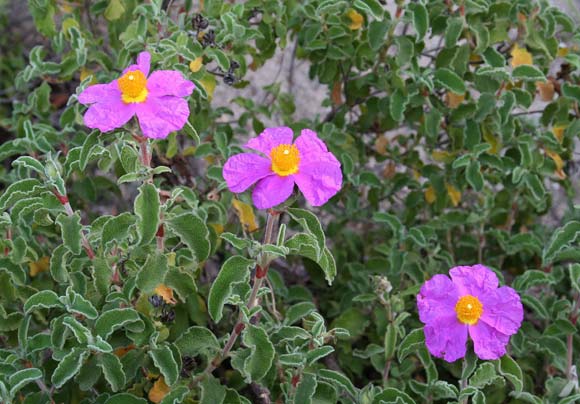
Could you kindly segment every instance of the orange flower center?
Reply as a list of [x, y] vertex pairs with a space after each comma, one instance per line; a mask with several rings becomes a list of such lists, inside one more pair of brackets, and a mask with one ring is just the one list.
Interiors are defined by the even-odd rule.
[[144, 74], [138, 70], [126, 72], [122, 77], [120, 77], [117, 82], [122, 94], [122, 100], [126, 103], [140, 103], [146, 100], [148, 93], [146, 86], [147, 80]]
[[471, 295], [466, 295], [461, 297], [456, 304], [455, 309], [459, 321], [465, 324], [472, 325], [476, 324], [481, 316], [483, 312], [483, 306], [479, 299]]
[[272, 149], [270, 155], [272, 163], [272, 170], [280, 176], [286, 176], [297, 173], [300, 160], [300, 154], [298, 148], [294, 145], [282, 144]]

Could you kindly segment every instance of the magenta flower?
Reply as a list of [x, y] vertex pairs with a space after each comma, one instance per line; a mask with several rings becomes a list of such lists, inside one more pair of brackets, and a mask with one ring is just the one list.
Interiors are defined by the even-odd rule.
[[452, 362], [465, 356], [468, 333], [473, 341], [475, 353], [480, 359], [495, 360], [504, 355], [510, 336], [517, 332], [523, 320], [523, 308], [519, 296], [514, 289], [506, 286], [498, 287], [498, 279], [495, 272], [480, 264], [472, 266], [458, 266], [450, 270], [451, 279], [444, 275], [435, 275], [423, 285], [417, 298], [420, 319], [425, 325], [424, 331], [426, 346], [432, 355]]
[[193, 83], [185, 79], [180, 72], [171, 70], [161, 70], [153, 72], [149, 77], [151, 55], [147, 52], [141, 52], [138, 57], [136, 65], [132, 65], [125, 69], [121, 77], [108, 84], [98, 84], [87, 87], [78, 97], [80, 103], [90, 106], [84, 116], [84, 124], [90, 128], [96, 128], [104, 132], [110, 131], [127, 123], [136, 114], [144, 137], [158, 139], [166, 138], [170, 132], [182, 129], [189, 116], [189, 109], [187, 101], [182, 98], [190, 95], [195, 87]]
[[226, 162], [223, 169], [223, 176], [230, 190], [235, 193], [243, 192], [256, 183], [252, 196], [255, 206], [260, 209], [265, 209], [273, 207], [287, 200], [292, 193], [296, 184], [309, 203], [314, 206], [319, 206], [325, 203], [340, 190], [342, 182], [342, 174], [339, 162], [312, 130], [304, 129], [293, 144], [293, 131], [287, 127], [266, 128], [258, 137], [249, 140], [245, 147], [260, 153], [244, 153], [232, 156]]

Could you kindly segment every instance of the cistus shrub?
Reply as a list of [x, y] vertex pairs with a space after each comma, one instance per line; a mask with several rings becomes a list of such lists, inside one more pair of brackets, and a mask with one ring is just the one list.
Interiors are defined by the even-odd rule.
[[580, 361], [580, 212], [578, 204], [580, 181], [580, 32], [574, 5], [538, 0], [251, 0], [245, 1], [207, 0], [30, 0], [26, 2], [0, 0], [0, 282], [0, 402], [7, 404], [77, 403], [81, 404], [388, 403], [580, 403], [578, 368]]

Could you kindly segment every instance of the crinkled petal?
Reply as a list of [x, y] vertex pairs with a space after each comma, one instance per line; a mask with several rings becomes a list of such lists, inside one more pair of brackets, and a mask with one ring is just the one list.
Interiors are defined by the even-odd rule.
[[475, 325], [469, 327], [469, 334], [474, 344], [474, 351], [479, 358], [483, 360], [495, 360], [501, 358], [506, 352], [506, 347], [509, 342], [510, 336], [502, 333], [490, 326], [484, 322], [480, 321]]
[[231, 192], [238, 193], [243, 192], [256, 182], [261, 179], [269, 175], [273, 175], [271, 168], [271, 164], [270, 160], [255, 153], [244, 153], [231, 156], [224, 165], [223, 170], [223, 176]]
[[448, 362], [453, 362], [465, 356], [468, 331], [466, 325], [462, 324], [456, 319], [455, 315], [442, 317], [438, 321], [424, 327], [425, 341], [427, 347], [430, 353], [435, 357], [442, 358]]
[[84, 122], [87, 127], [91, 128], [95, 128], [105, 132], [121, 127], [129, 121], [135, 113], [135, 104], [125, 104], [119, 99], [110, 99], [103, 102], [98, 102], [91, 105], [86, 112], [84, 116]]
[[152, 96], [160, 97], [169, 95], [181, 97], [185, 97], [190, 95], [196, 86], [190, 81], [186, 80], [182, 73], [178, 71], [168, 70], [159, 70], [153, 72], [147, 80], [147, 89]]
[[97, 84], [87, 87], [84, 91], [79, 94], [78, 99], [80, 103], [84, 105], [91, 104], [99, 102], [106, 102], [109, 100], [121, 100], [121, 92], [118, 87], [117, 80], [107, 84]]
[[293, 131], [287, 127], [275, 127], [273, 128], [267, 128], [258, 136], [248, 141], [245, 146], [246, 147], [260, 152], [267, 156], [269, 156], [272, 149], [281, 144], [292, 144], [293, 140]]
[[305, 165], [300, 164], [298, 173], [294, 175], [296, 183], [308, 202], [313, 206], [320, 206], [327, 202], [332, 197], [341, 189], [342, 181], [342, 173], [338, 161], [335, 163], [321, 161], [316, 163], [315, 162]]
[[420, 321], [427, 324], [437, 323], [439, 319], [451, 316], [456, 316], [455, 305], [458, 299], [458, 294], [457, 289], [451, 280], [447, 276], [439, 274], [434, 276], [429, 280], [425, 282], [421, 288], [420, 292], [417, 296], [417, 303]]
[[283, 177], [275, 174], [259, 180], [255, 187], [252, 196], [254, 204], [258, 209], [267, 209], [273, 207], [282, 203], [288, 199], [292, 193], [294, 186], [294, 181], [293, 176], [287, 176]]
[[483, 313], [479, 320], [505, 335], [514, 335], [519, 329], [523, 320], [523, 307], [520, 298], [516, 291], [510, 287], [503, 286], [488, 294], [480, 297], [483, 307]]
[[335, 157], [329, 152], [324, 142], [320, 140], [315, 132], [309, 129], [303, 129], [298, 137], [294, 143], [300, 152], [301, 163], [307, 164], [311, 162], [324, 161], [335, 161], [339, 164]]
[[482, 265], [479, 264], [471, 266], [461, 266], [455, 267], [450, 270], [450, 275], [454, 284], [457, 286], [460, 296], [469, 294], [481, 299], [483, 296], [496, 290], [499, 283], [496, 274], [490, 269]]
[[149, 52], [145, 51], [139, 54], [137, 58], [137, 64], [131, 65], [124, 70], [123, 75], [129, 71], [139, 70], [146, 76], [148, 76], [150, 70], [150, 66], [151, 56]]
[[171, 96], [167, 96], [158, 98], [149, 96], [144, 103], [136, 104], [136, 111], [142, 132], [145, 137], [156, 139], [164, 139], [172, 132], [182, 129], [186, 122], [189, 116], [189, 107], [187, 101], [181, 98]]

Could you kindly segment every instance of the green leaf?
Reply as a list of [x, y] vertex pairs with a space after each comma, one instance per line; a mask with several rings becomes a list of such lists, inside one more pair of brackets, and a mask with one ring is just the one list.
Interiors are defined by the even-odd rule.
[[80, 344], [85, 345], [93, 338], [90, 330], [73, 317], [69, 316], [63, 319], [63, 324], [71, 330]]
[[139, 190], [139, 194], [136, 198], [134, 204], [134, 209], [135, 213], [138, 217], [137, 225], [138, 233], [140, 238], [139, 245], [145, 245], [150, 243], [155, 237], [159, 225], [160, 203], [158, 192], [155, 186], [149, 183], [144, 183]]
[[125, 12], [125, 8], [123, 4], [122, 0], [109, 0], [109, 3], [104, 13], [104, 17], [109, 21], [114, 21], [119, 19]]
[[562, 94], [567, 97], [579, 103], [580, 103], [580, 86], [572, 84], [567, 83], [563, 83], [561, 89], [562, 87]]
[[170, 386], [174, 384], [178, 380], [179, 376], [179, 370], [177, 362], [173, 355], [172, 351], [167, 345], [163, 345], [163, 346], [155, 350], [149, 351], [149, 355], [152, 359], [155, 365], [161, 372], [165, 379], [165, 382]]
[[555, 231], [544, 249], [543, 256], [543, 261], [544, 265], [550, 264], [554, 259], [558, 253], [567, 248], [580, 237], [580, 221], [570, 221]]
[[92, 150], [93, 152], [94, 146], [98, 144], [99, 138], [100, 133], [98, 131], [94, 131], [87, 136], [83, 144], [79, 158], [79, 167], [80, 171], [84, 171], [91, 156]]
[[121, 393], [113, 396], [108, 399], [105, 403], [106, 404], [146, 404], [149, 402], [148, 401], [142, 398], [135, 397], [134, 395], [127, 393]]
[[384, 346], [385, 360], [389, 360], [393, 358], [397, 345], [397, 337], [398, 335], [396, 326], [392, 323], [388, 323], [387, 330], [385, 334], [384, 342]]
[[428, 13], [426, 8], [423, 4], [418, 2], [414, 4], [413, 11], [413, 25], [417, 34], [417, 39], [422, 39], [428, 31], [429, 27], [429, 19]]
[[395, 388], [385, 388], [382, 392], [374, 397], [373, 404], [380, 404], [385, 402], [390, 403], [412, 404], [416, 404], [414, 400], [406, 393]]
[[160, 404], [181, 404], [187, 395], [190, 391], [189, 387], [183, 386], [174, 386], [171, 390], [163, 399]]
[[356, 389], [349, 378], [343, 374], [339, 372], [333, 370], [325, 369], [320, 369], [318, 372], [318, 376], [322, 379], [326, 380], [349, 392], [353, 396], [357, 395]]
[[87, 351], [79, 348], [73, 348], [58, 364], [52, 375], [51, 380], [53, 384], [56, 388], [61, 388], [64, 384], [78, 373], [88, 353]]
[[448, 90], [460, 95], [466, 93], [466, 87], [463, 79], [459, 77], [456, 73], [451, 70], [447, 68], [440, 68], [435, 71], [434, 77], [435, 81], [441, 85]]
[[204, 355], [209, 359], [213, 357], [221, 348], [217, 339], [211, 331], [205, 327], [193, 326], [186, 331], [175, 341], [175, 345], [182, 356], [189, 356], [194, 357], [200, 354]]
[[320, 347], [309, 350], [307, 354], [306, 355], [307, 365], [309, 366], [313, 364], [323, 358], [329, 355], [334, 352], [334, 348], [331, 346], [326, 345]]
[[374, 51], [378, 50], [384, 43], [384, 38], [388, 30], [389, 26], [386, 22], [378, 21], [373, 21], [369, 24], [368, 35], [369, 44]]
[[251, 352], [244, 364], [244, 369], [251, 381], [258, 381], [264, 377], [268, 372], [273, 362], [275, 354], [275, 350], [266, 333], [263, 329], [250, 324], [245, 328], [242, 338], [244, 345], [250, 348]]
[[226, 388], [220, 384], [219, 380], [210, 375], [203, 380], [200, 385], [201, 389], [201, 399], [200, 404], [223, 404], [226, 394]]
[[39, 379], [43, 377], [42, 370], [35, 368], [29, 368], [27, 369], [23, 369], [11, 374], [8, 381], [10, 386], [10, 395], [14, 397], [21, 388], [27, 384]]
[[221, 69], [226, 72], [229, 70], [230, 66], [230, 62], [228, 58], [223, 51], [220, 50], [216, 48], [209, 48], [204, 52], [208, 55], [207, 56], [216, 61], [216, 62]]
[[217, 323], [221, 320], [222, 316], [223, 307], [232, 292], [234, 285], [238, 283], [247, 283], [249, 279], [250, 269], [255, 265], [255, 261], [241, 256], [233, 256], [226, 260], [211, 287], [208, 298], [208, 311], [213, 320]]
[[445, 48], [452, 48], [456, 46], [462, 33], [464, 25], [464, 19], [459, 17], [447, 18], [447, 27], [445, 33]]
[[293, 403], [296, 404], [312, 404], [312, 398], [316, 390], [317, 384], [316, 378], [313, 374], [307, 373], [303, 373], [301, 378], [296, 388]]
[[475, 191], [479, 191], [483, 189], [484, 183], [484, 179], [480, 171], [480, 163], [476, 160], [472, 160], [468, 166], [466, 172], [466, 178], [468, 182]]
[[146, 326], [136, 310], [129, 308], [121, 308], [119, 309], [111, 309], [102, 313], [95, 323], [95, 333], [105, 339], [106, 339], [114, 332], [118, 329], [124, 327], [133, 332], [142, 332]]
[[80, 222], [80, 217], [78, 213], [73, 214], [75, 215], [70, 216], [63, 214], [59, 215], [56, 222], [61, 228], [62, 236], [63, 240], [63, 244], [72, 254], [79, 255], [81, 252], [81, 242], [82, 226]]
[[50, 271], [51, 275], [56, 282], [61, 283], [66, 283], [69, 281], [69, 277], [68, 272], [66, 266], [67, 256], [69, 253], [64, 245], [60, 245], [52, 251], [50, 259]]
[[77, 293], [70, 286], [67, 290], [67, 294], [66, 299], [69, 301], [66, 305], [68, 312], [80, 314], [90, 319], [96, 319], [98, 315], [97, 311], [91, 302], [81, 295]]
[[497, 362], [498, 368], [499, 373], [510, 381], [514, 386], [516, 393], [522, 392], [524, 386], [523, 381], [523, 376], [522, 371], [520, 367], [515, 360], [513, 360], [510, 356], [506, 354]]
[[530, 65], [521, 65], [514, 68], [512, 75], [513, 79], [518, 80], [531, 81], [535, 82], [536, 81], [547, 81], [544, 75], [539, 69], [534, 66]]
[[109, 353], [104, 353], [99, 356], [98, 364], [102, 368], [103, 374], [113, 392], [117, 392], [123, 388], [126, 382], [125, 371], [124, 373], [123, 367], [120, 360], [115, 354]]
[[105, 296], [108, 294], [111, 280], [113, 273], [112, 269], [106, 260], [98, 257], [93, 260], [92, 276], [93, 274], [93, 281], [96, 289], [101, 296]]
[[25, 313], [29, 313], [30, 311], [39, 309], [40, 308], [64, 308], [64, 306], [61, 302], [57, 294], [50, 290], [44, 290], [38, 292], [30, 297], [24, 304], [24, 309]]
[[326, 244], [326, 240], [325, 235], [320, 222], [317, 216], [307, 210], [295, 208], [289, 208], [287, 211], [290, 216], [300, 224], [307, 233], [312, 235], [316, 240], [321, 253], [324, 249]]
[[402, 90], [398, 89], [392, 95], [389, 101], [389, 109], [391, 116], [396, 122], [400, 122], [403, 120], [406, 107], [409, 101], [408, 97], [404, 94]]
[[303, 256], [317, 263], [321, 268], [329, 285], [331, 285], [334, 278], [337, 272], [336, 267], [336, 263], [332, 254], [326, 246], [322, 251], [322, 254], [319, 253], [319, 246], [316, 239], [311, 235], [304, 233], [299, 233], [286, 241], [285, 246], [291, 250], [291, 253]]
[[423, 329], [415, 329], [405, 336], [398, 348], [398, 359], [400, 363], [409, 355], [417, 351], [417, 349], [425, 344], [425, 341]]
[[44, 166], [36, 159], [32, 157], [28, 156], [21, 156], [11, 163], [13, 167], [24, 167], [34, 171], [41, 175], [44, 175]]
[[164, 283], [165, 278], [168, 271], [168, 265], [167, 258], [164, 254], [156, 253], [149, 256], [143, 266], [138, 273], [136, 279], [136, 284], [141, 291], [145, 293], [152, 293], [157, 286]]
[[186, 213], [172, 218], [166, 222], [168, 228], [172, 230], [181, 240], [185, 244], [189, 247], [198, 262], [204, 262], [209, 256], [210, 250], [209, 231], [205, 223], [198, 217], [192, 213]]
[[482, 388], [493, 381], [496, 377], [496, 373], [495, 368], [491, 362], [485, 362], [480, 365], [472, 376], [469, 381], [469, 385], [478, 388]]
[[107, 247], [109, 243], [114, 242], [119, 243], [127, 239], [132, 227], [137, 220], [133, 214], [126, 212], [108, 219], [103, 226], [101, 240], [103, 247]]
[[376, 0], [355, 0], [354, 7], [367, 13], [371, 15], [378, 20], [383, 20], [384, 10], [381, 4]]

